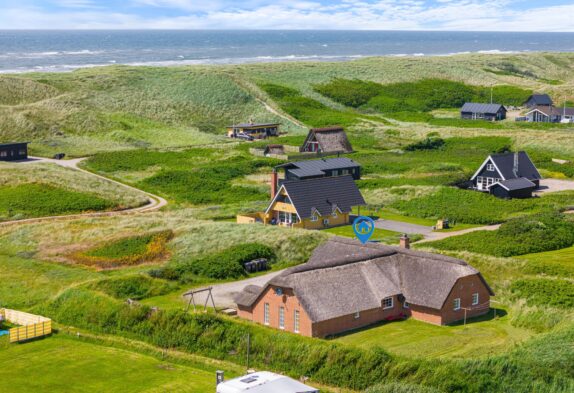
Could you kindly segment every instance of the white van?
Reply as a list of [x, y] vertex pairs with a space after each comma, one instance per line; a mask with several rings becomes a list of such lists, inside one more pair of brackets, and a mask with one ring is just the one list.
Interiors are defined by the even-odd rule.
[[253, 373], [227, 381], [219, 383], [216, 390], [217, 393], [242, 393], [246, 392], [251, 393], [318, 393], [319, 390], [311, 387], [285, 376], [265, 371]]

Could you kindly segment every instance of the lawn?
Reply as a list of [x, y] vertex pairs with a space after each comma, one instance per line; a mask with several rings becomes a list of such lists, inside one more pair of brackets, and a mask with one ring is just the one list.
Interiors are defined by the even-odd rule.
[[[361, 330], [336, 338], [335, 341], [366, 348], [381, 347], [391, 352], [402, 356], [432, 358], [473, 358], [505, 352], [517, 344], [524, 341], [534, 334], [528, 330], [514, 327], [510, 324], [510, 317], [506, 315], [492, 320], [493, 313], [492, 309], [487, 317], [480, 317], [469, 320], [466, 327], [461, 325], [449, 326], [438, 326], [415, 320], [411, 318], [403, 321], [385, 323]], [[505, 314], [503, 310], [498, 310], [499, 316], [501, 311]]]
[[[371, 241], [378, 241], [383, 243], [392, 244], [398, 244], [401, 233], [383, 229], [376, 228], [370, 240]], [[354, 238], [356, 237], [352, 227], [352, 225], [347, 225], [331, 228], [325, 229], [322, 231], [339, 236]]]
[[189, 392], [210, 392], [215, 390], [215, 377], [214, 373], [184, 365], [162, 361], [151, 356], [116, 348], [79, 341], [74, 338], [54, 335], [45, 339], [24, 344], [6, 346], [0, 350], [0, 364], [5, 364], [0, 369], [0, 379], [5, 387], [14, 393], [35, 391], [70, 392]]

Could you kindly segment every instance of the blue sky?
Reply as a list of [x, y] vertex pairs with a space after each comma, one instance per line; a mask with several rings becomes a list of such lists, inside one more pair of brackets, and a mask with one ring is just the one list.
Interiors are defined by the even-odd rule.
[[243, 1], [223, 0], [112, 0], [105, 1], [88, 0], [0, 0], [0, 29], [47, 29], [51, 28], [68, 29], [136, 29], [148, 28], [161, 29], [331, 29], [426, 30], [528, 31], [574, 31], [574, 0], [547, 0], [537, 1], [515, 0], [298, 0], [247, 0]]

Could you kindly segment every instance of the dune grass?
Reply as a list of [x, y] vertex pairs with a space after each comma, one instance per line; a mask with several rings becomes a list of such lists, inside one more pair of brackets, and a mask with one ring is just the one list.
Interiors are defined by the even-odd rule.
[[568, 278], [574, 278], [574, 247], [569, 247], [558, 250], [546, 252], [523, 255], [517, 258], [527, 261], [525, 269], [526, 272], [532, 274], [552, 276]]

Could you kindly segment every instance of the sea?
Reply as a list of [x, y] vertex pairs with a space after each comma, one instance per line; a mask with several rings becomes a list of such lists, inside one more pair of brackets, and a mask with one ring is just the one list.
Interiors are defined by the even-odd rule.
[[236, 64], [266, 62], [311, 61], [344, 61], [375, 56], [445, 56], [468, 53], [482, 53], [489, 54], [535, 52], [574, 52], [574, 33], [477, 32], [381, 31], [259, 31], [148, 30], [94, 31], [82, 30], [78, 31], [0, 30], [0, 73], [15, 73], [35, 71], [48, 72], [61, 72], [84, 68], [116, 64], [166, 66], [197, 64]]

